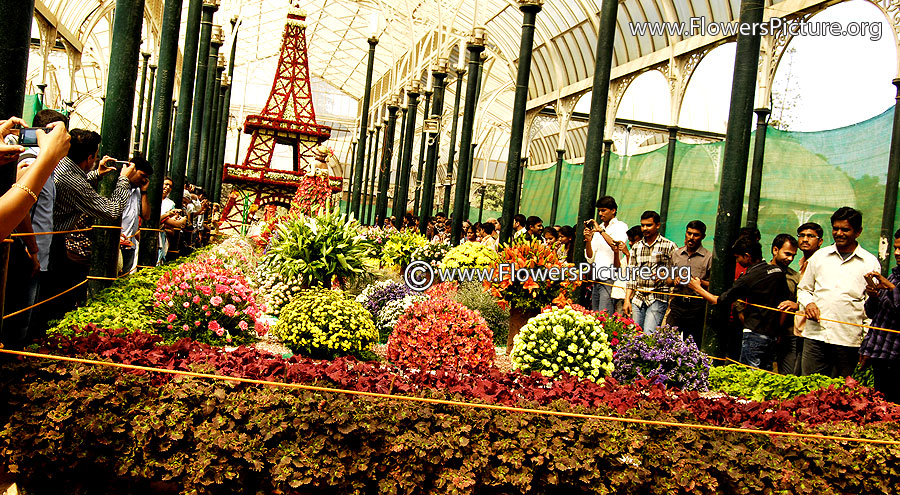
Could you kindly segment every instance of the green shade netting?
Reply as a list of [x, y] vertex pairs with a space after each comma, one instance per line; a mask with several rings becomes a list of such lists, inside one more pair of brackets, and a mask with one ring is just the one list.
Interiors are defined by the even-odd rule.
[[[764, 248], [778, 234], [784, 232], [796, 235], [796, 227], [807, 221], [817, 222], [825, 228], [825, 244], [831, 243], [829, 216], [838, 208], [846, 205], [859, 209], [863, 215], [863, 232], [860, 241], [865, 249], [876, 255], [881, 224], [894, 107], [892, 107], [879, 115], [854, 125], [832, 130], [812, 132], [790, 132], [768, 128], [766, 136], [759, 223]], [[697, 218], [708, 226], [705, 244], [711, 250], [715, 225], [724, 142], [705, 144], [689, 144], [677, 142], [666, 236], [682, 246], [685, 224]], [[644, 210], [660, 210], [667, 146], [647, 153], [623, 157], [613, 154], [610, 159], [608, 191], [619, 204], [618, 217], [630, 226], [637, 225]], [[537, 215], [548, 221], [550, 216], [556, 165], [546, 170], [525, 170], [521, 211], [524, 215]], [[576, 222], [581, 188], [582, 165], [563, 162], [557, 223], [572, 225]], [[746, 210], [750, 179], [749, 162], [742, 222], [746, 222]]]

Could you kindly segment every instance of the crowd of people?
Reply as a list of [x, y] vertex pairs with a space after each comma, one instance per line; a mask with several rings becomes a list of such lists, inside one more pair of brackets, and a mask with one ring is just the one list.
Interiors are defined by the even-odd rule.
[[[598, 221], [588, 219], [583, 228], [586, 261], [593, 264], [593, 277], [587, 285], [591, 310], [630, 316], [645, 332], [652, 332], [660, 325], [674, 326], [701, 346], [707, 319], [707, 304], [717, 305], [727, 317], [727, 326], [716, 332], [727, 355], [747, 365], [794, 375], [822, 374], [834, 377], [851, 376], [858, 362], [872, 363], [876, 387], [893, 400], [900, 400], [900, 386], [890, 378], [900, 367], [900, 334], [867, 327], [900, 330], [900, 268], [895, 268], [889, 277], [881, 276], [879, 260], [860, 246], [857, 240], [862, 232], [862, 213], [850, 207], [839, 208], [831, 217], [831, 233], [834, 243], [825, 247], [825, 229], [812, 221], [798, 226], [795, 234], [781, 233], [772, 238], [769, 254], [764, 254], [759, 229], [745, 227], [729, 250], [735, 261], [734, 285], [720, 295], [710, 293], [710, 278], [714, 254], [702, 245], [708, 228], [700, 219], [687, 223], [681, 247], [660, 234], [661, 220], [657, 211], [643, 211], [639, 225], [629, 227], [617, 218], [618, 206], [614, 198], [606, 195], [596, 201]], [[572, 263], [575, 226], [544, 227], [540, 217], [518, 214], [513, 217], [514, 236], [541, 239], [556, 250], [560, 259]], [[496, 248], [499, 243], [500, 220], [491, 217], [482, 223], [463, 222], [465, 236], [460, 242], [479, 242]], [[433, 242], [449, 242], [451, 223], [445, 214], [439, 213], [429, 220], [425, 236]], [[411, 212], [404, 216], [402, 227], [418, 230], [418, 219]], [[659, 273], [673, 274], [683, 267], [689, 267], [689, 281], [672, 276], [660, 277]], [[900, 266], [900, 229], [895, 234], [894, 255]], [[384, 227], [393, 230], [396, 218], [385, 219]], [[799, 251], [802, 255], [796, 270], [791, 267]]]
[[[734, 284], [720, 295], [709, 292], [713, 254], [703, 246], [707, 227], [700, 219], [687, 223], [682, 247], [660, 234], [660, 215], [654, 211], [643, 211], [639, 225], [630, 227], [617, 218], [618, 206], [614, 198], [607, 195], [596, 200], [597, 220], [589, 220], [583, 225], [584, 257], [593, 267], [588, 298], [591, 309], [630, 316], [647, 333], [662, 325], [675, 326], [700, 345], [706, 323], [706, 303], [716, 305], [730, 317], [728, 327], [716, 330], [728, 354], [753, 367], [800, 375], [850, 376], [859, 362], [871, 363], [877, 388], [893, 400], [900, 400], [900, 385], [892, 378], [900, 363], [900, 334], [879, 329], [900, 330], [900, 267], [884, 278], [878, 259], [858, 244], [862, 230], [862, 213], [850, 207], [839, 208], [831, 217], [832, 244], [825, 246], [825, 229], [817, 223], [803, 223], [793, 234], [781, 233], [773, 238], [769, 254], [764, 253], [759, 230], [745, 227], [729, 250], [736, 263]], [[0, 238], [16, 232], [10, 253], [6, 299], [7, 314], [60, 294], [36, 311], [25, 311], [4, 321], [2, 340], [5, 346], [16, 347], [41, 334], [49, 323], [85, 300], [87, 279], [92, 245], [90, 229], [97, 219], [120, 224], [120, 275], [136, 270], [142, 224], [151, 216], [147, 188], [155, 166], [138, 153], [126, 161], [100, 155], [101, 136], [92, 130], [68, 129], [66, 115], [45, 109], [34, 117], [37, 145], [29, 147], [17, 145], [16, 128], [26, 124], [18, 117], [0, 122], [0, 167], [15, 166], [16, 181], [0, 199]], [[165, 178], [159, 232], [159, 242], [158, 262], [182, 255], [208, 242], [215, 210], [202, 189], [188, 185], [179, 206], [169, 197], [174, 181]], [[515, 238], [539, 239], [556, 251], [560, 260], [573, 263], [576, 226], [544, 226], [541, 217], [517, 214], [511, 219]], [[498, 249], [501, 221], [492, 217], [483, 222], [463, 222], [464, 242], [479, 242]], [[451, 220], [439, 212], [426, 224], [426, 237], [433, 242], [450, 242]], [[97, 193], [98, 181], [107, 174], [116, 174], [115, 187], [108, 197]], [[403, 217], [402, 227], [419, 230], [418, 219], [410, 212]], [[677, 267], [689, 267], [690, 281], [673, 277]], [[894, 235], [894, 256], [900, 265], [900, 229]], [[386, 229], [395, 229], [397, 218], [384, 219]], [[799, 250], [798, 271], [790, 267]]]
[[[141, 231], [141, 225], [149, 219], [151, 210], [147, 190], [154, 168], [139, 152], [126, 161], [100, 154], [101, 136], [96, 132], [83, 129], [67, 129], [68, 117], [54, 110], [42, 110], [35, 115], [32, 125], [36, 128], [37, 145], [28, 147], [19, 145], [17, 127], [25, 127], [25, 122], [17, 118], [0, 122], [0, 167], [15, 167], [16, 180], [10, 190], [0, 198], [1, 211], [0, 234], [3, 239], [14, 233], [8, 265], [5, 308], [7, 314], [33, 306], [36, 302], [49, 300], [34, 311], [27, 310], [4, 321], [2, 339], [3, 346], [16, 348], [43, 334], [49, 323], [85, 301], [87, 294], [86, 280], [89, 272], [92, 246], [92, 228], [99, 219], [120, 226], [118, 271], [120, 276], [136, 270], [141, 235], [158, 235]], [[202, 190], [193, 186], [185, 188], [182, 208], [176, 208], [169, 196], [173, 182], [166, 177], [160, 214], [159, 250], [154, 257], [157, 263], [176, 257], [208, 242], [210, 226], [206, 221], [211, 208]], [[108, 197], [97, 192], [100, 179], [108, 174], [116, 175], [114, 190]]]

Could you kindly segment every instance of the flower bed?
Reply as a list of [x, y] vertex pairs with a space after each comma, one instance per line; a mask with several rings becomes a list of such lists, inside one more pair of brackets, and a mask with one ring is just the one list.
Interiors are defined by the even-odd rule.
[[[686, 392], [651, 384], [646, 380], [629, 385], [618, 384], [611, 378], [601, 385], [564, 375], [553, 381], [536, 373], [525, 375], [490, 369], [479, 375], [463, 374], [451, 371], [417, 372], [375, 363], [362, 363], [350, 358], [320, 361], [294, 356], [287, 361], [243, 346], [232, 352], [184, 339], [171, 345], [160, 345], [161, 337], [137, 332], [131, 335], [121, 330], [102, 330], [90, 326], [76, 336], [54, 335], [45, 340], [41, 352], [66, 356], [99, 356], [114, 362], [189, 371], [200, 368], [223, 375], [271, 381], [321, 385], [350, 390], [385, 393], [421, 394], [442, 389], [463, 399], [505, 405], [549, 406], [563, 401], [574, 407], [593, 409], [609, 408], [616, 413], [639, 417], [652, 417], [657, 414], [675, 414], [684, 421], [714, 425], [792, 431], [812, 425], [846, 421], [859, 425], [900, 421], [900, 406], [884, 401], [882, 397], [848, 379], [848, 386], [825, 388], [784, 401], [750, 401], [728, 397], [704, 398], [694, 391]], [[153, 377], [154, 383], [165, 383], [173, 379], [168, 374]]]
[[[244, 493], [493, 493], [750, 493], [891, 493], [900, 477], [893, 465], [900, 448], [876, 445], [860, 446], [824, 441], [617, 423], [487, 410], [245, 386], [187, 379], [154, 384], [148, 377], [80, 365], [29, 361], [7, 366], [0, 375], [0, 389], [9, 405], [0, 412], [0, 458], [29, 493], [56, 494], [63, 485], [71, 493], [110, 493], [115, 481], [130, 480], [131, 487], [120, 487], [114, 493], [139, 493], [158, 481], [155, 492], [221, 494]], [[896, 424], [858, 427], [843, 423], [801, 428], [810, 433], [896, 438]], [[680, 419], [680, 414], [656, 410], [654, 419]], [[428, 393], [434, 399], [450, 399], [446, 393]], [[556, 403], [552, 409], [568, 411], [567, 405]], [[596, 412], [613, 413], [608, 406], [599, 406]]]

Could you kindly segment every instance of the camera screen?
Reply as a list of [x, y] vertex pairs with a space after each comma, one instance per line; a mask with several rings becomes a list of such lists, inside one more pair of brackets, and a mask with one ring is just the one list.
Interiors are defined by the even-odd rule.
[[20, 130], [18, 144], [25, 146], [33, 146], [37, 145], [37, 135], [36, 133], [37, 129], [33, 128], [26, 128]]

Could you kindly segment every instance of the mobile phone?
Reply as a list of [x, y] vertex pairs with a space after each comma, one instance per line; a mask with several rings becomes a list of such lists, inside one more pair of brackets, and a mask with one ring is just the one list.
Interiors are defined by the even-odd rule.
[[117, 160], [113, 163], [115, 164], [114, 166], [117, 170], [121, 170], [121, 169], [130, 165], [130, 161], [123, 161]]
[[36, 131], [39, 129], [42, 129], [45, 133], [49, 133], [52, 130], [48, 128], [22, 128], [19, 132], [18, 144], [24, 146], [35, 146], [38, 144]]

